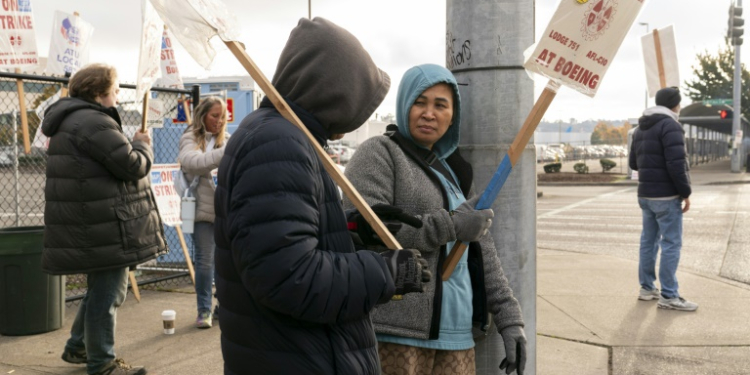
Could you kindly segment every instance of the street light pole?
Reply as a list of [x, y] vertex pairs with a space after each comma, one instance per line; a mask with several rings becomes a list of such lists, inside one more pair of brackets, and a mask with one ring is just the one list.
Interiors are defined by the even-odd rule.
[[[646, 85], [647, 85], [645, 93], [645, 107], [647, 110], [648, 106], [648, 81]], [[639, 25], [646, 26], [647, 32], [648, 35], [650, 31], [648, 22], [639, 22]]]
[[308, 0], [308, 19], [312, 20], [311, 19], [311, 0]]

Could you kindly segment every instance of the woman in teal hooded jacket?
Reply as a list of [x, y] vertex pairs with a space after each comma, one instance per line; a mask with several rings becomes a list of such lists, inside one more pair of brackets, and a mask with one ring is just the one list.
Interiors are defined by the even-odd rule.
[[[451, 277], [446, 282], [436, 277], [426, 285], [424, 293], [413, 293], [375, 308], [373, 320], [379, 343], [379, 352], [383, 374], [475, 373], [474, 337], [488, 332], [490, 315], [505, 343], [507, 357], [500, 366], [510, 373], [516, 369], [522, 375], [525, 358], [525, 340], [521, 310], [504, 275], [492, 238], [487, 235], [494, 214], [492, 210], [474, 210], [478, 196], [472, 189], [472, 168], [458, 152], [461, 111], [461, 102], [457, 83], [451, 72], [437, 65], [425, 64], [408, 69], [400, 83], [397, 96], [397, 127], [390, 125], [386, 135], [370, 138], [360, 146], [346, 167], [346, 175], [369, 205], [384, 204], [398, 207], [408, 214], [416, 216], [423, 222], [421, 228], [403, 226], [395, 235], [403, 247], [417, 249], [428, 262], [433, 275], [439, 275], [446, 257], [456, 240], [469, 243], [468, 251], [464, 254]], [[354, 207], [349, 200], [345, 200], [345, 209]]]

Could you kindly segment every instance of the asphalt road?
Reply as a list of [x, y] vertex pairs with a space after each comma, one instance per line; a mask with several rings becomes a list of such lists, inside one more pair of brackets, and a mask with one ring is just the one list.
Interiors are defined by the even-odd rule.
[[[563, 187], [539, 186], [544, 196], [537, 201], [538, 220], [537, 225], [537, 244], [539, 250], [558, 250], [594, 254], [604, 254], [637, 261], [641, 228], [641, 211], [637, 202], [636, 187], [585, 187], [579, 186]], [[687, 268], [701, 274], [710, 275], [750, 284], [750, 184], [737, 184], [733, 185], [694, 185], [690, 211], [684, 215], [683, 230], [683, 246], [679, 269]]]

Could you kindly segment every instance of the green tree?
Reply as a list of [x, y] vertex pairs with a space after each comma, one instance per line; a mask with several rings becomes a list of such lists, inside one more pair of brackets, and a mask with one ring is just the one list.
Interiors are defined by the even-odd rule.
[[[694, 101], [700, 101], [710, 99], [733, 99], [734, 61], [734, 49], [725, 37], [725, 43], [715, 55], [706, 51], [697, 54], [697, 64], [692, 67], [694, 78], [690, 81], [686, 81], [687, 95]], [[742, 115], [750, 119], [750, 91], [746, 90], [741, 90], [741, 99]], [[746, 88], [750, 86], [750, 74], [743, 64], [741, 64], [741, 78], [742, 86]]]

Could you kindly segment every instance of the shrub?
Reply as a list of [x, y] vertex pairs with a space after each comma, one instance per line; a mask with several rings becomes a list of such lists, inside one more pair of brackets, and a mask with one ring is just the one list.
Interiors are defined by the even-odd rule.
[[612, 169], [616, 166], [616, 163], [613, 161], [609, 159], [600, 159], [600, 163], [602, 167], [603, 171], [603, 173], [608, 171]]
[[560, 171], [562, 164], [560, 163], [551, 163], [549, 164], [548, 164], [543, 167], [546, 174], [547, 173], [556, 173]]
[[588, 166], [584, 163], [576, 163], [573, 167], [576, 172], [580, 174], [585, 174], [589, 172], [589, 170]]

